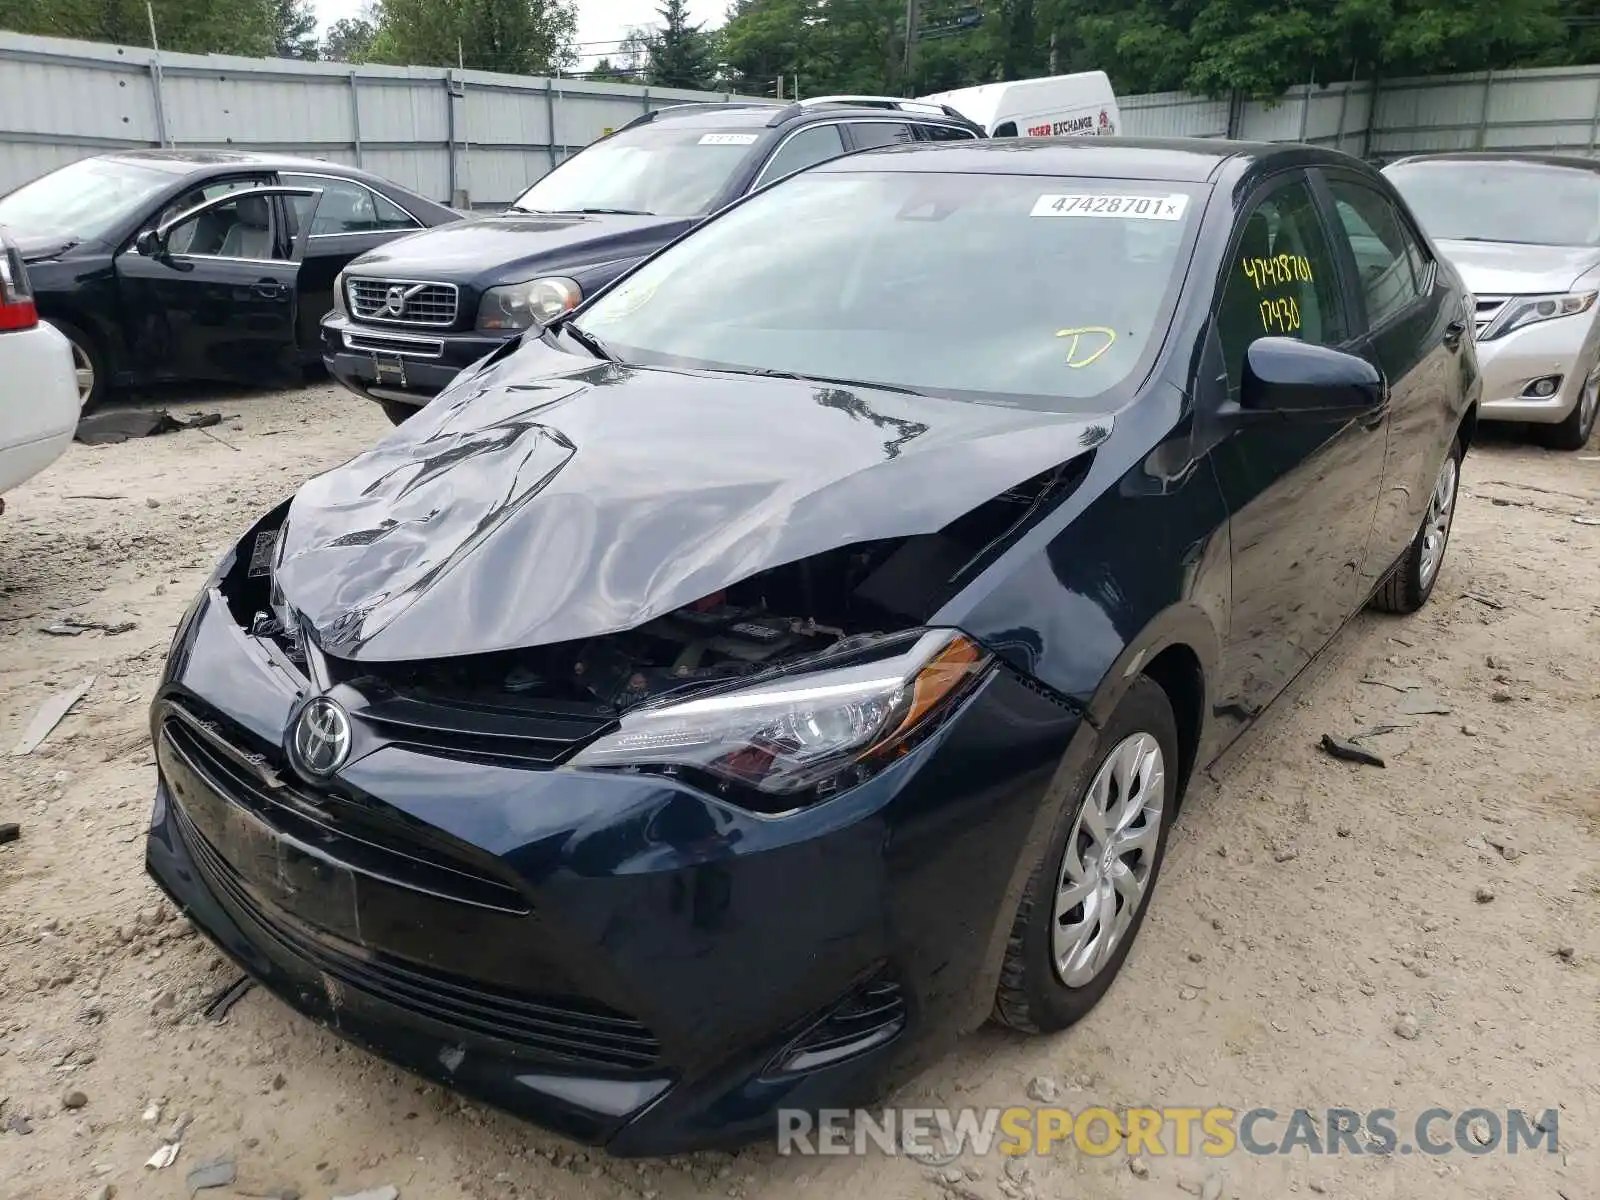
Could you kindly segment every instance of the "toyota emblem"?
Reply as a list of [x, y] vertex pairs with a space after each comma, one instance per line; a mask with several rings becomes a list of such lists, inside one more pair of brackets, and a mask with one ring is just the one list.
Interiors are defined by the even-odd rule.
[[319, 696], [310, 701], [300, 712], [293, 727], [291, 745], [296, 762], [308, 773], [321, 777], [331, 776], [344, 764], [350, 752], [352, 737], [350, 720], [344, 709], [334, 700]]

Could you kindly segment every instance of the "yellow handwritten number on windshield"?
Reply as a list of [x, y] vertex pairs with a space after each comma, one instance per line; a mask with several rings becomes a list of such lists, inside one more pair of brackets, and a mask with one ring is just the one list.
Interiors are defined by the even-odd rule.
[[1108, 327], [1087, 326], [1059, 330], [1055, 336], [1059, 338], [1071, 338], [1068, 348], [1066, 365], [1072, 369], [1080, 369], [1090, 366], [1108, 351], [1116, 340], [1116, 332]]

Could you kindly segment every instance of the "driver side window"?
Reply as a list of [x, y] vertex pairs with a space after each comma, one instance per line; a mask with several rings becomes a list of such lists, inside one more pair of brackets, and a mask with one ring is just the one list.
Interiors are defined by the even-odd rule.
[[1216, 319], [1230, 386], [1235, 393], [1240, 386], [1247, 347], [1260, 337], [1287, 336], [1330, 347], [1343, 344], [1350, 336], [1330, 248], [1308, 184], [1302, 181], [1283, 186], [1266, 197], [1244, 219], [1240, 234], [1225, 266], [1225, 280]]
[[287, 260], [290, 256], [280, 239], [276, 209], [271, 197], [247, 194], [209, 208], [173, 229], [168, 244], [172, 252], [197, 256], [253, 260]]

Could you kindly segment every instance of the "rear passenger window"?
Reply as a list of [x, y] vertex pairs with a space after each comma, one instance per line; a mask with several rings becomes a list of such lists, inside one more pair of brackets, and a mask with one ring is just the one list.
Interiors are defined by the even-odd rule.
[[838, 125], [820, 125], [804, 129], [790, 137], [779, 149], [769, 161], [759, 177], [758, 184], [765, 184], [826, 160], [842, 155], [845, 150]]
[[1307, 184], [1300, 182], [1282, 187], [1260, 202], [1245, 220], [1237, 247], [1230, 257], [1217, 316], [1218, 328], [1231, 386], [1237, 388], [1241, 381], [1245, 354], [1250, 343], [1264, 336], [1289, 336], [1327, 346], [1341, 345], [1351, 334], [1342, 308], [1332, 255]]
[[918, 126], [924, 138], [931, 141], [973, 140], [976, 136], [972, 131], [955, 126], [933, 125]]
[[1343, 180], [1333, 178], [1329, 183], [1342, 227], [1349, 238], [1365, 300], [1369, 325], [1375, 328], [1411, 304], [1419, 296], [1426, 272], [1426, 258], [1390, 202], [1375, 190]]
[[875, 122], [851, 122], [851, 137], [857, 149], [863, 150], [913, 142], [914, 136], [910, 124], [902, 121], [879, 121]]

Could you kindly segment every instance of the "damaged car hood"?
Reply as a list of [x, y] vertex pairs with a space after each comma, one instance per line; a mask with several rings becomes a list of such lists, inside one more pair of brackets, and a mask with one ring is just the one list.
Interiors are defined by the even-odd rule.
[[1110, 419], [773, 378], [637, 367], [583, 360], [537, 341], [453, 387], [375, 447], [302, 487], [277, 538], [275, 580], [279, 593], [328, 654], [367, 661], [392, 661], [487, 652], [592, 637], [628, 629], [767, 569], [852, 543], [935, 532], [1010, 487], [1090, 450], [1109, 434]]

